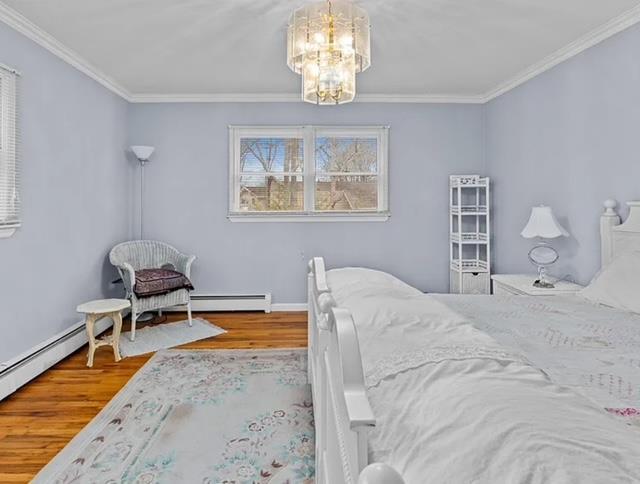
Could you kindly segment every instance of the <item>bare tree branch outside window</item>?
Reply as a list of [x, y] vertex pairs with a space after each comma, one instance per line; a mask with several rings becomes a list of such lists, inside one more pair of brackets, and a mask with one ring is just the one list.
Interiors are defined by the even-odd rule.
[[[338, 128], [326, 127], [276, 127], [271, 131], [261, 126], [260, 130], [247, 128], [247, 137], [239, 133], [232, 170], [234, 174], [232, 187], [234, 212], [384, 212], [386, 203], [386, 128], [372, 127]], [[307, 151], [305, 141], [313, 139], [314, 149]]]

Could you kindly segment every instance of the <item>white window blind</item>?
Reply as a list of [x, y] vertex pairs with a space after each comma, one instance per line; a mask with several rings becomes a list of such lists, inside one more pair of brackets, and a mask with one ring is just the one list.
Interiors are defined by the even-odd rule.
[[13, 70], [0, 65], [0, 237], [11, 235], [20, 224], [19, 174], [18, 159], [17, 94], [17, 73]]
[[389, 214], [388, 207], [387, 148], [388, 127], [327, 127], [323, 126], [287, 127], [261, 127], [231, 126], [230, 131], [230, 155], [229, 218], [233, 221], [367, 220], [386, 220]]

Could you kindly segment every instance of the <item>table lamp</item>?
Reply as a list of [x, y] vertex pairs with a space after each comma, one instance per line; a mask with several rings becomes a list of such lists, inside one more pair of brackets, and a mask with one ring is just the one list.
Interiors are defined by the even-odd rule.
[[530, 262], [538, 268], [538, 279], [533, 282], [533, 286], [541, 288], [552, 288], [555, 286], [546, 279], [546, 274], [547, 268], [553, 265], [559, 258], [558, 252], [547, 242], [543, 239], [554, 239], [561, 236], [568, 237], [569, 233], [560, 224], [557, 220], [550, 206], [541, 205], [532, 208], [530, 217], [528, 222], [521, 233], [522, 237], [529, 239], [534, 238], [542, 239], [529, 251], [528, 255]]

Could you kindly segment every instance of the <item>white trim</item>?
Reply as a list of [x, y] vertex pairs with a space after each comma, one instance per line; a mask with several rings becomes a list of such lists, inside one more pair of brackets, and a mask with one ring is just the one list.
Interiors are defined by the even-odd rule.
[[[0, 364], [0, 370], [16, 366], [0, 376], [0, 401], [31, 380], [74, 352], [87, 343], [88, 339], [84, 327], [84, 321], [80, 321], [64, 331], [52, 337], [10, 360]], [[112, 326], [112, 319], [104, 318], [97, 322], [95, 329], [96, 335], [100, 334]], [[46, 348], [57, 340], [61, 341]]]
[[[577, 55], [591, 47], [640, 22], [640, 4], [617, 17], [609, 21], [576, 40], [566, 45], [540, 61], [533, 64], [506, 81], [501, 82], [495, 87], [483, 94], [469, 95], [443, 94], [369, 94], [363, 93], [356, 96], [354, 102], [387, 103], [420, 103], [437, 104], [441, 103], [456, 104], [485, 104], [563, 62]], [[133, 94], [130, 101], [134, 103], [153, 103], [196, 102], [200, 103], [215, 102], [301, 102], [300, 94], [240, 94]]]
[[[132, 94], [129, 100], [133, 103], [255, 103], [292, 102], [303, 102], [299, 93], [247, 93], [193, 94], [183, 93], [171, 94], [153, 93], [141, 94]], [[357, 95], [353, 102], [360, 103], [425, 103], [442, 104], [446, 103], [461, 104], [481, 104], [485, 101], [483, 95], [461, 95], [409, 94], [393, 94], [363, 93]]]
[[289, 312], [306, 311], [308, 306], [307, 307], [307, 303], [275, 303], [277, 304], [272, 304], [272, 308], [271, 308], [273, 312]]
[[315, 146], [317, 131], [312, 128], [304, 130], [303, 151], [303, 169], [304, 173], [303, 184], [303, 197], [304, 195], [303, 208], [309, 211], [311, 207], [315, 207], [316, 191], [316, 150]]
[[384, 222], [388, 220], [390, 216], [389, 212], [379, 213], [372, 213], [360, 214], [356, 212], [342, 213], [323, 213], [317, 212], [288, 214], [268, 212], [270, 213], [230, 214], [226, 217], [232, 222], [255, 223], [307, 222]]
[[388, 167], [389, 159], [389, 127], [380, 130], [378, 142], [378, 151], [377, 155], [378, 159], [378, 210], [383, 213], [390, 213], [389, 182], [389, 171]]
[[[179, 93], [174, 94], [158, 93], [131, 93], [126, 88], [19, 13], [0, 1], [0, 20], [35, 42], [102, 85], [131, 103], [197, 103], [250, 102], [260, 103], [287, 102], [302, 102], [300, 93], [237, 93], [201, 94]], [[633, 25], [640, 22], [640, 4], [619, 16], [598, 27], [587, 34], [563, 47], [544, 59], [533, 64], [510, 79], [500, 83], [485, 93], [476, 95], [434, 94], [360, 93], [353, 102], [388, 103], [471, 104], [484, 104], [509, 91], [564, 61]]]
[[100, 84], [109, 90], [120, 96], [130, 102], [133, 96], [120, 84], [83, 58], [77, 53], [60, 42], [48, 33], [33, 23], [21, 14], [11, 8], [0, 2], [0, 20], [12, 28], [38, 44], [47, 50]]
[[234, 129], [230, 126], [228, 129], [229, 133], [228, 142], [229, 153], [228, 178], [228, 211], [232, 209], [232, 207], [239, 206], [239, 191], [236, 189], [239, 185], [239, 176], [237, 167], [235, 161], [236, 156], [235, 155], [239, 150], [239, 137], [238, 130]]
[[362, 131], [366, 135], [370, 135], [371, 129], [386, 130], [390, 129], [390, 125], [341, 125], [337, 124], [329, 125], [318, 124], [310, 125], [271, 125], [267, 124], [263, 125], [241, 125], [229, 124], [227, 128], [242, 130], [244, 135], [251, 136], [257, 136], [268, 135], [275, 129], [284, 131], [289, 130], [294, 136], [299, 133], [295, 131], [307, 128], [312, 128], [318, 131], [332, 130], [332, 134], [338, 135], [341, 129], [346, 137], [351, 133]]
[[[190, 298], [192, 311], [212, 312], [219, 311], [263, 311], [270, 314], [272, 306], [271, 302], [272, 298], [271, 293], [265, 293], [263, 294], [191, 294]], [[186, 305], [178, 305], [162, 309], [166, 312], [183, 312], [187, 310]]]
[[[388, 138], [389, 126], [341, 126], [313, 125], [271, 126], [265, 125], [247, 126], [229, 125], [229, 170], [228, 174], [229, 192], [228, 219], [233, 222], [288, 222], [321, 221], [325, 222], [348, 221], [385, 221], [389, 218], [388, 197]], [[377, 176], [377, 196], [378, 204], [376, 209], [345, 211], [339, 212], [315, 211], [316, 176], [330, 174], [316, 170], [316, 158], [315, 141], [321, 137], [362, 137], [376, 140], [377, 150], [377, 171], [363, 174]], [[240, 177], [244, 175], [270, 175], [301, 176], [304, 182], [304, 206], [297, 211], [245, 212], [240, 210]], [[302, 172], [240, 172], [240, 144], [242, 138], [262, 138], [260, 137], [295, 138], [304, 140], [304, 166]], [[346, 175], [358, 174], [345, 172], [339, 174]]]
[[4, 64], [0, 72], [0, 216], [0, 238], [6, 238], [12, 236], [21, 224], [20, 203], [20, 174], [19, 143], [20, 136], [18, 120], [19, 115], [18, 80], [19, 76], [14, 68], [6, 68]]
[[10, 237], [16, 232], [17, 226], [13, 226], [15, 227], [0, 227], [0, 239], [4, 238], [8, 238]]
[[21, 72], [7, 65], [0, 62], [0, 69], [2, 69], [8, 72], [17, 76], [21, 76]]
[[542, 60], [533, 64], [510, 79], [501, 83], [493, 89], [487, 92], [482, 98], [482, 103], [486, 103], [513, 89], [544, 72], [612, 36], [632, 26], [640, 21], [640, 4], [626, 12], [591, 31], [585, 35], [563, 47]]
[[375, 93], [367, 94], [363, 93], [356, 96], [354, 102], [381, 103], [416, 103], [439, 104], [483, 104], [483, 97], [479, 95], [431, 94], [379, 94]]
[[134, 94], [131, 99], [131, 103], [230, 103], [293, 102], [302, 102], [299, 94], [283, 93], [242, 93], [198, 94], [180, 93], [174, 94], [150, 93], [148, 94]]

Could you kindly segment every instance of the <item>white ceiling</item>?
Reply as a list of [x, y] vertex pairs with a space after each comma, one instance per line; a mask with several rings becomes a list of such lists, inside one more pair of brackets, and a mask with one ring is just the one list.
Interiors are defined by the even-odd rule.
[[[176, 96], [289, 94], [299, 92], [300, 78], [286, 67], [286, 25], [290, 12], [306, 0], [2, 0], [4, 4], [55, 38], [94, 69], [134, 96], [147, 95]], [[466, 97], [483, 97], [535, 72], [539, 66], [561, 60], [582, 45], [590, 44], [636, 21], [640, 7], [639, 0], [361, 0], [359, 4], [369, 11], [372, 27], [372, 68], [358, 76], [358, 93], [372, 95]]]

